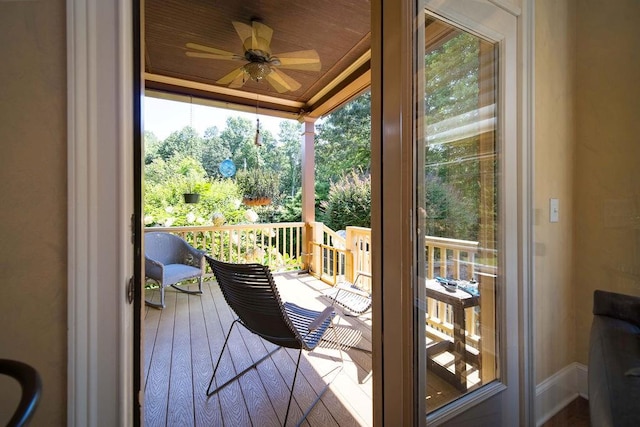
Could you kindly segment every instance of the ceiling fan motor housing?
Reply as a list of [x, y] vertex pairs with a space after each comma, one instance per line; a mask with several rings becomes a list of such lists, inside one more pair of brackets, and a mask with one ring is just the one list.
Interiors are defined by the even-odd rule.
[[251, 37], [248, 38], [244, 41], [243, 46], [246, 55], [250, 53], [256, 56], [260, 56], [267, 59], [271, 56], [270, 42], [261, 37], [256, 36], [255, 38]]

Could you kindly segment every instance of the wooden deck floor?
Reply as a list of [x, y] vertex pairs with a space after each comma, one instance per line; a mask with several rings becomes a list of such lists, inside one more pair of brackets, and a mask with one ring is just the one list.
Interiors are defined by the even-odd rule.
[[[168, 288], [165, 293], [166, 308], [162, 310], [147, 307], [145, 311], [144, 347], [144, 426], [279, 426], [284, 422], [289, 388], [293, 377], [297, 352], [289, 349], [281, 350], [214, 396], [207, 397], [205, 393], [216, 361], [223, 346], [225, 335], [235, 316], [226, 304], [217, 285], [213, 281], [203, 284], [204, 295], [190, 295]], [[329, 379], [336, 378], [302, 425], [313, 426], [372, 426], [372, 401], [371, 354], [357, 348], [371, 350], [371, 332], [370, 313], [358, 318], [341, 316], [341, 311], [336, 308], [336, 330], [338, 342], [348, 345], [342, 353], [344, 358], [343, 369], [336, 377], [332, 370], [341, 365], [339, 349], [332, 341], [323, 342], [313, 353], [303, 352], [300, 371], [295, 386], [291, 412], [287, 425], [295, 425]], [[275, 347], [242, 328], [234, 328], [217, 375], [218, 385], [233, 376]], [[309, 308], [322, 310], [329, 302], [319, 293], [328, 286], [308, 275], [300, 275], [294, 272], [274, 275], [282, 298]], [[456, 391], [435, 376], [429, 376], [428, 408], [433, 409], [455, 396]], [[150, 291], [149, 297], [159, 300], [158, 291]], [[324, 337], [334, 340], [330, 330]]]

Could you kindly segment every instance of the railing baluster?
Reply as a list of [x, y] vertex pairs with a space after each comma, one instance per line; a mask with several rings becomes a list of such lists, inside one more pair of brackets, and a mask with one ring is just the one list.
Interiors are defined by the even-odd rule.
[[460, 250], [456, 249], [455, 249], [451, 252], [453, 252], [452, 261], [453, 265], [454, 277], [455, 279], [459, 279], [461, 278], [460, 271]]

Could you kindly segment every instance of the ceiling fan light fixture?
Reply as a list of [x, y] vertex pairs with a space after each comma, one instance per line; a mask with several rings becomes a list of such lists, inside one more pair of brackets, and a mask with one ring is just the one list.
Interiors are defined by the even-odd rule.
[[243, 71], [254, 81], [258, 82], [265, 78], [271, 71], [269, 65], [263, 62], [249, 62], [242, 67]]

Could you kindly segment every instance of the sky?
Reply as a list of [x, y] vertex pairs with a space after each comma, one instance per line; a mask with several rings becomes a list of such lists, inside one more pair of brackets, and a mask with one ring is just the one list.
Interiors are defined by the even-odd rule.
[[[144, 117], [143, 122], [144, 130], [153, 132], [159, 140], [165, 140], [173, 131], [178, 131], [187, 126], [192, 126], [202, 137], [207, 128], [215, 126], [221, 131], [226, 128], [226, 121], [228, 117], [245, 117], [254, 122], [258, 116], [254, 113], [221, 109], [213, 107], [156, 98], [146, 96], [143, 105]], [[279, 132], [279, 122], [285, 119], [260, 115], [260, 129], [268, 129], [276, 138]]]

